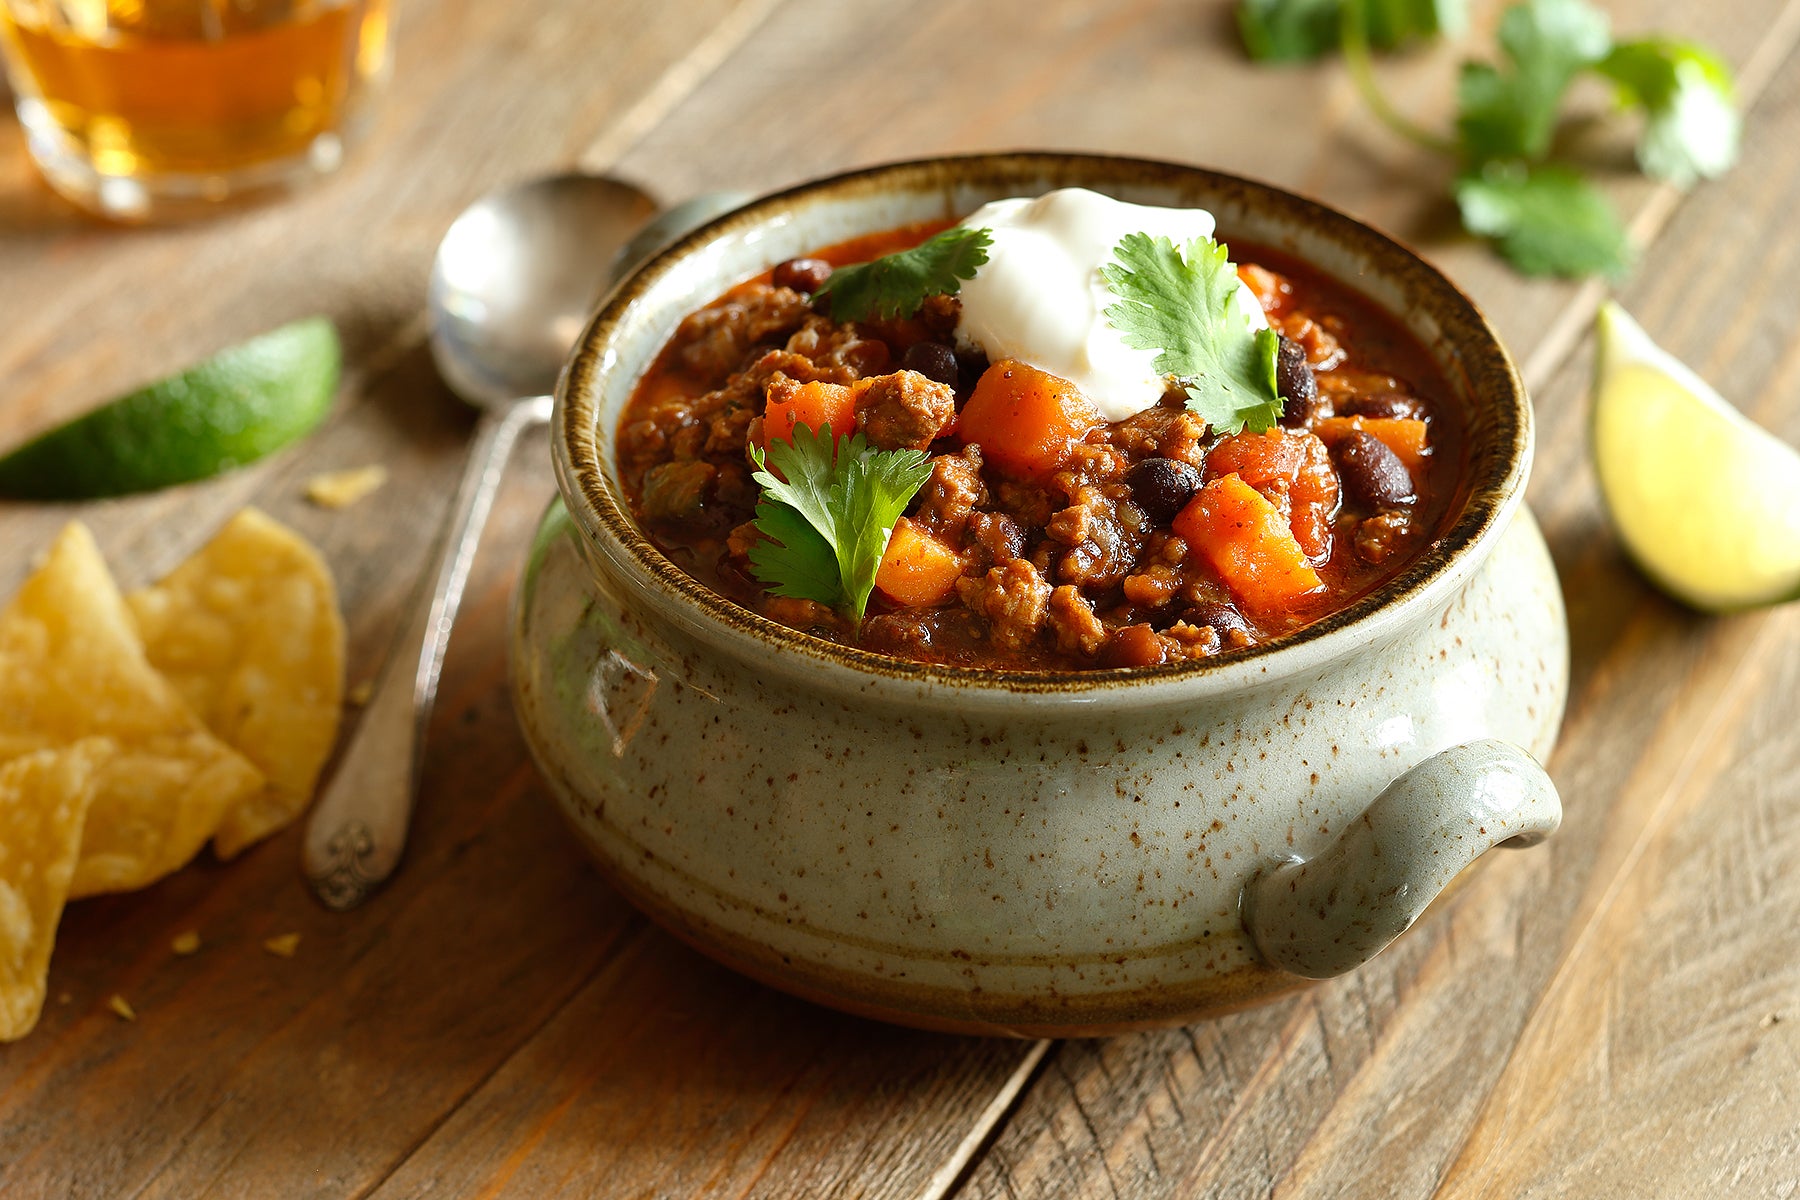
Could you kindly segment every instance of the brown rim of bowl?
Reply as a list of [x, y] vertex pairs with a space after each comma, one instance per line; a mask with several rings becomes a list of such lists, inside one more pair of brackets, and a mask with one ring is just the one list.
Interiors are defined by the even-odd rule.
[[[1525, 389], [1498, 336], [1474, 302], [1410, 249], [1335, 209], [1256, 180], [1164, 161], [1075, 153], [1016, 151], [914, 160], [857, 169], [780, 190], [715, 219], [662, 250], [619, 285], [586, 327], [558, 386], [554, 455], [559, 484], [579, 527], [594, 545], [604, 533], [616, 541], [646, 582], [684, 602], [715, 627], [820, 661], [894, 679], [989, 690], [1036, 693], [1088, 692], [1232, 673], [1254, 664], [1267, 679], [1273, 660], [1361, 626], [1367, 635], [1342, 648], [1362, 645], [1448, 594], [1473, 572], [1472, 552], [1498, 538], [1521, 499], [1531, 459], [1532, 421]], [[1242, 653], [1152, 667], [1058, 671], [1011, 671], [916, 662], [836, 643], [772, 621], [713, 591], [669, 560], [642, 534], [601, 465], [595, 403], [609, 339], [627, 310], [690, 251], [734, 230], [758, 226], [810, 197], [871, 195], [897, 190], [951, 193], [957, 186], [1178, 185], [1183, 179], [1252, 207], [1285, 209], [1298, 227], [1312, 228], [1372, 264], [1408, 298], [1424, 303], [1457, 353], [1466, 384], [1440, 361], [1456, 390], [1491, 397], [1493, 425], [1482, 437], [1469, 421], [1463, 510], [1431, 548], [1382, 585], [1342, 609]]]

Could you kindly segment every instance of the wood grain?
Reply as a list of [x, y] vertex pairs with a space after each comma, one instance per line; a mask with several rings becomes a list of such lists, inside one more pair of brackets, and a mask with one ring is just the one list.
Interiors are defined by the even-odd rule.
[[[1492, 862], [1451, 906], [1364, 971], [1262, 1009], [1165, 1033], [1045, 1046], [914, 1034], [820, 1011], [721, 972], [647, 925], [596, 878], [554, 817], [512, 723], [503, 680], [506, 598], [551, 479], [540, 444], [521, 450], [483, 550], [448, 660], [412, 845], [394, 884], [357, 914], [326, 914], [303, 889], [293, 831], [227, 866], [204, 860], [143, 894], [81, 902], [66, 914], [40, 1030], [0, 1053], [0, 1194], [24, 1196], [1341, 1196], [1790, 1195], [1800, 1188], [1800, 948], [1796, 942], [1793, 692], [1800, 679], [1800, 618], [1792, 611], [1708, 621], [1649, 592], [1607, 534], [1582, 443], [1585, 319], [1600, 290], [1522, 280], [1455, 233], [1433, 192], [1444, 172], [1372, 124], [1337, 66], [1254, 69], [1237, 56], [1223, 2], [863, 0], [534, 1], [414, 0], [401, 6], [397, 81], [371, 141], [344, 175], [290, 202], [169, 230], [103, 229], [70, 212], [32, 180], [13, 126], [0, 127], [0, 442], [290, 317], [327, 311], [347, 334], [351, 370], [329, 425], [292, 453], [208, 484], [97, 506], [0, 506], [0, 592], [71, 515], [89, 521], [128, 586], [165, 571], [241, 504], [258, 503], [320, 543], [338, 574], [350, 622], [353, 680], [379, 667], [440, 518], [471, 422], [437, 382], [421, 343], [420, 299], [431, 250], [457, 209], [490, 186], [571, 163], [618, 170], [670, 198], [707, 187], [761, 188], [884, 158], [1019, 145], [1106, 150], [1206, 162], [1308, 191], [1414, 241], [1481, 300], [1531, 370], [1541, 427], [1533, 501], [1550, 537], [1569, 599], [1576, 683], [1555, 773], [1569, 806], [1565, 830], [1542, 849]], [[1790, 147], [1800, 0], [1740, 0], [1726, 22], [1683, 0], [1611, 3], [1616, 27], [1699, 33], [1742, 66], [1754, 107], [1744, 168], [1683, 201], [1618, 171], [1609, 185], [1653, 246], [1624, 299], [1656, 335], [1790, 439], [1800, 439], [1800, 300], [1791, 289], [1800, 243], [1780, 231], [1800, 198], [1800, 159]], [[1403, 107], [1444, 120], [1456, 46], [1394, 61], [1384, 74]], [[373, 461], [393, 474], [376, 500], [334, 515], [299, 501], [310, 473]], [[265, 954], [261, 939], [293, 930], [303, 937], [293, 960]], [[1586, 136], [1581, 153], [1621, 164], [1621, 140]], [[192, 927], [207, 945], [178, 959], [168, 940]], [[1501, 4], [1483, 0], [1471, 39], [1487, 35]], [[115, 991], [138, 1009], [128, 1025], [104, 1008]]]
[[[1192, 1067], [1190, 1038], [1153, 1034], [1134, 1045], [1062, 1046], [1050, 1066], [1060, 1094], [1030, 1097], [971, 1180], [966, 1195], [1333, 1196], [1707, 1194], [1704, 1178], [1791, 1185], [1800, 1148], [1800, 1105], [1791, 1097], [1765, 1108], [1743, 1142], [1714, 1128], [1676, 1153], [1709, 1150], [1686, 1187], [1663, 1184], [1656, 1137], [1676, 1123], [1691, 1130], [1732, 1109], [1733, 1084], [1664, 1075], [1623, 1114], [1603, 1087], [1574, 1102], [1563, 1085], [1571, 1052], [1606, 1053], [1605, 1046], [1526, 1045], [1553, 1016], [1538, 1009], [1547, 988], [1571, 1011], [1599, 1019], [1588, 975], [1642, 966], [1623, 939], [1650, 915], [1622, 897], [1662, 891], [1691, 906], [1697, 893], [1659, 878], [1645, 857], [1668, 833], [1674, 797], [1709, 794], [1720, 745], [1739, 705], [1783, 708], [1761, 665], [1783, 638], [1761, 627], [1792, 615], [1707, 622], [1650, 593], [1606, 532], [1584, 447], [1586, 359], [1571, 363], [1539, 394], [1539, 455], [1531, 498], [1552, 543], [1570, 604], [1576, 687], [1553, 770], [1568, 805], [1565, 829], [1539, 854], [1503, 858], [1489, 866], [1438, 924], [1424, 926], [1371, 967], [1290, 1003], [1285, 1025], [1263, 1012], [1229, 1019], [1215, 1036], [1241, 1051], [1199, 1085], [1206, 1106], [1156, 1104], [1163, 1082]], [[1689, 199], [1644, 258], [1655, 264], [1623, 298], [1674, 349], [1790, 438], [1800, 432], [1800, 405], [1778, 387], [1800, 337], [1800, 315], [1782, 287], [1793, 253], [1755, 233], [1796, 195], [1796, 166], [1781, 123], [1755, 120], [1743, 171]], [[1787, 976], [1793, 925], [1765, 914], [1746, 923], [1683, 925], [1688, 951], [1699, 957], [1722, 941], [1749, 970]], [[1682, 1024], [1685, 1009], [1654, 1007], [1643, 992], [1607, 991], [1638, 1027]], [[1591, 1154], [1612, 1124], [1642, 1129], [1635, 1159]], [[1791, 112], [1800, 78], [1789, 63], [1758, 114]], [[1545, 1164], [1532, 1145], [1514, 1166], [1523, 1127], [1560, 1146], [1569, 1161]], [[1105, 1125], [1084, 1135], [1069, 1111], [1105, 1114]], [[1661, 941], [1653, 973], [1671, 969], [1676, 943]], [[1729, 1018], [1758, 1032], [1769, 1009]], [[1220, 1110], [1232, 1128], [1215, 1133]]]

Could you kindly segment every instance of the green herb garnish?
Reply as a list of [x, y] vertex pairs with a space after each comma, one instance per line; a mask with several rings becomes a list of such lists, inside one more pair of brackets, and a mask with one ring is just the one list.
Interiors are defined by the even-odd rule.
[[1637, 145], [1637, 160], [1645, 174], [1685, 187], [1703, 178], [1717, 178], [1735, 162], [1741, 135], [1741, 117], [1735, 105], [1735, 90], [1730, 69], [1712, 53], [1694, 43], [1675, 39], [1651, 38], [1618, 44], [1595, 69], [1614, 84], [1622, 105], [1643, 110], [1647, 119]]
[[1465, 62], [1458, 78], [1458, 113], [1452, 138], [1413, 125], [1393, 108], [1377, 84], [1371, 50], [1460, 28], [1466, 19], [1466, 0], [1240, 0], [1238, 12], [1246, 48], [1254, 59], [1308, 59], [1339, 48], [1359, 89], [1375, 114], [1400, 135], [1458, 161], [1453, 191], [1466, 229], [1485, 238], [1525, 274], [1618, 274], [1631, 257], [1623, 224], [1606, 196], [1571, 165], [1552, 162], [1555, 137], [1570, 86], [1586, 74], [1609, 80], [1625, 108], [1641, 111], [1646, 118], [1636, 155], [1644, 173], [1683, 186], [1720, 175], [1736, 161], [1741, 127], [1730, 71], [1714, 54], [1690, 42], [1654, 37], [1614, 44], [1606, 15], [1587, 0], [1517, 0], [1501, 14], [1497, 62]]
[[1611, 46], [1608, 18], [1582, 0], [1527, 0], [1504, 10], [1497, 35], [1504, 62], [1501, 66], [1480, 62], [1464, 63], [1459, 80], [1457, 128], [1465, 158], [1476, 163], [1508, 159], [1540, 160], [1547, 154], [1555, 131], [1563, 98], [1574, 79], [1606, 57]]
[[1526, 274], [1588, 274], [1617, 275], [1629, 264], [1631, 251], [1623, 229], [1606, 198], [1593, 183], [1574, 171], [1554, 165], [1527, 166], [1519, 162], [1490, 163], [1482, 171], [1461, 176], [1453, 186], [1464, 226], [1472, 232], [1494, 240], [1503, 254]]
[[987, 249], [992, 239], [988, 228], [955, 228], [945, 230], [912, 248], [863, 263], [837, 268], [813, 296], [815, 304], [823, 302], [832, 317], [841, 321], [907, 318], [916, 313], [928, 295], [956, 295], [963, 280], [971, 278], [987, 259]]
[[832, 607], [856, 624], [862, 619], [893, 526], [932, 472], [929, 455], [919, 450], [872, 450], [862, 435], [840, 437], [834, 443], [829, 425], [818, 435], [804, 425], [795, 426], [791, 442], [775, 439], [765, 453], [753, 446], [750, 453], [758, 469], [752, 476], [764, 491], [755, 511], [755, 527], [765, 536], [749, 549], [752, 574], [775, 595], [808, 599]]
[[[1299, 61], [1315, 58], [1339, 47], [1340, 27], [1348, 0], [1242, 0], [1237, 13], [1241, 36], [1251, 57], [1263, 61]], [[1466, 23], [1465, 0], [1367, 0], [1353, 16], [1362, 24], [1364, 38], [1375, 47], [1389, 49], [1416, 39], [1460, 33]]]
[[1114, 250], [1115, 262], [1101, 267], [1102, 278], [1120, 301], [1105, 308], [1105, 315], [1133, 348], [1158, 351], [1154, 369], [1180, 379], [1188, 396], [1188, 407], [1217, 430], [1233, 434], [1247, 427], [1259, 433], [1274, 426], [1284, 407], [1275, 382], [1279, 337], [1268, 327], [1252, 330], [1235, 297], [1241, 285], [1227, 247], [1209, 238], [1196, 239], [1180, 250], [1169, 238], [1133, 232], [1124, 236]]

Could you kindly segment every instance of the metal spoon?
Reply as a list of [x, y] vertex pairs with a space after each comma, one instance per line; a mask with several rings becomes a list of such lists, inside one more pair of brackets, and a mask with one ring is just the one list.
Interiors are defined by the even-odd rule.
[[303, 849], [303, 869], [323, 903], [340, 911], [358, 905], [393, 872], [404, 846], [420, 771], [422, 745], [456, 611], [511, 450], [521, 434], [550, 420], [557, 374], [599, 298], [638, 262], [689, 230], [742, 202], [741, 194], [706, 193], [652, 218], [656, 206], [643, 191], [611, 178], [563, 174], [491, 194], [464, 211], [447, 231], [434, 260], [428, 291], [431, 351], [439, 372], [457, 396], [482, 412], [431, 578], [384, 669], [351, 744], [310, 818]]

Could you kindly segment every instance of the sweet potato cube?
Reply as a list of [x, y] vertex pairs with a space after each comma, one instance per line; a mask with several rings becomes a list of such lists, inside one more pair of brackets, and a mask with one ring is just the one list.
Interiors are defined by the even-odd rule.
[[779, 374], [771, 379], [766, 391], [767, 404], [763, 416], [763, 446], [777, 440], [792, 442], [794, 427], [804, 425], [819, 435], [828, 424], [834, 440], [855, 431], [855, 395], [849, 386], [822, 382], [798, 382]]
[[890, 601], [910, 607], [928, 607], [940, 603], [951, 594], [963, 568], [962, 558], [955, 550], [901, 518], [895, 526], [877, 571], [875, 585]]
[[1329, 446], [1334, 447], [1352, 432], [1363, 431], [1375, 436], [1391, 449], [1415, 476], [1422, 466], [1426, 449], [1427, 427], [1424, 421], [1411, 418], [1382, 418], [1358, 416], [1328, 418], [1315, 424], [1314, 433]]
[[1242, 605], [1255, 614], [1266, 615], [1286, 611], [1305, 598], [1320, 591], [1324, 587], [1279, 509], [1235, 473], [1210, 480], [1172, 522], [1174, 531], [1203, 554]]
[[1055, 472], [1066, 461], [1075, 447], [1092, 429], [1103, 423], [1101, 416], [1073, 383], [1014, 360], [1003, 360], [987, 368], [960, 416], [957, 432], [964, 444], [979, 443], [985, 462], [1015, 477], [1041, 479]]

